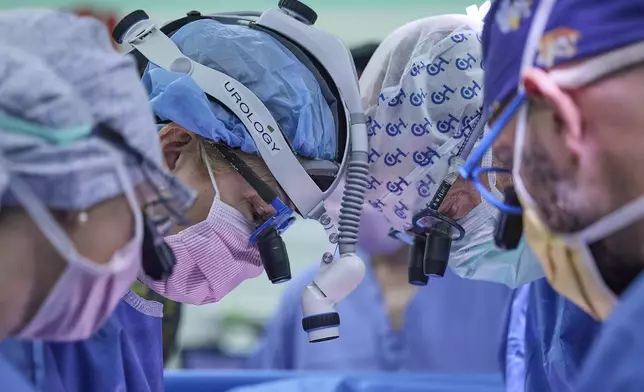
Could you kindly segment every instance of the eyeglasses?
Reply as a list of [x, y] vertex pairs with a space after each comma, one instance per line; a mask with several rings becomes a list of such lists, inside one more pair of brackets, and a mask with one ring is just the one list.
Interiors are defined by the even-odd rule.
[[485, 168], [480, 166], [479, 162], [481, 162], [485, 154], [492, 146], [504, 128], [508, 125], [510, 121], [517, 113], [519, 108], [525, 103], [527, 96], [525, 92], [519, 92], [509, 104], [501, 113], [498, 119], [491, 128], [489, 133], [482, 138], [478, 147], [473, 150], [466, 161], [459, 170], [460, 175], [467, 180], [471, 181], [484, 200], [491, 204], [504, 213], [514, 215], [522, 215], [522, 208], [515, 204], [511, 204], [502, 199], [486, 187], [480, 180], [481, 174], [498, 173], [511, 174], [511, 171], [503, 168], [493, 167]]

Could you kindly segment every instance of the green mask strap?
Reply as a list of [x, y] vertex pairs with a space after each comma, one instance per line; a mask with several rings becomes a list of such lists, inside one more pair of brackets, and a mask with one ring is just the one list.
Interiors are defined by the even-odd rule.
[[45, 140], [51, 143], [60, 145], [70, 143], [90, 135], [92, 131], [92, 126], [88, 125], [84, 125], [60, 129], [55, 129], [27, 122], [13, 117], [0, 115], [0, 130], [13, 133], [31, 135]]

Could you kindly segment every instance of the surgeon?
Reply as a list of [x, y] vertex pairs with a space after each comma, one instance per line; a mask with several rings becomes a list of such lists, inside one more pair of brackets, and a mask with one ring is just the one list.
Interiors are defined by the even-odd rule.
[[[499, 371], [497, 357], [503, 313], [511, 291], [503, 285], [463, 279], [448, 271], [444, 279], [433, 281], [426, 287], [411, 286], [408, 281], [408, 260], [410, 248], [407, 244], [388, 236], [388, 222], [370, 205], [365, 205], [358, 244], [361, 258], [367, 262], [368, 271], [361, 285], [337, 307], [342, 315], [342, 338], [333, 341], [311, 344], [300, 326], [302, 315], [300, 300], [302, 289], [316, 273], [317, 265], [311, 268], [290, 283], [257, 351], [250, 358], [248, 367], [267, 369], [349, 371], [397, 371], [495, 373]], [[339, 214], [341, 194], [335, 193], [329, 202], [329, 211]], [[426, 18], [421, 25], [428, 23], [440, 24], [443, 17]]]
[[[601, 326], [579, 307], [556, 292], [544, 278], [521, 288], [514, 296], [513, 304], [508, 316], [506, 345], [502, 348], [501, 356], [508, 390], [543, 391], [571, 391], [595, 336]], [[521, 54], [509, 56], [507, 50], [508, 46], [519, 46], [526, 40], [536, 3], [522, 1], [499, 1], [494, 4], [488, 14], [483, 33], [483, 52], [486, 71], [484, 79], [485, 85], [484, 110], [490, 120], [489, 124], [493, 130], [498, 126], [500, 115], [509, 104], [516, 91], [521, 58]], [[516, 125], [516, 118], [506, 124], [502, 135], [513, 133]], [[495, 153], [503, 154], [497, 149]]]
[[[20, 10], [0, 14], [3, 45], [15, 45], [46, 73], [40, 76], [35, 71], [29, 74], [13, 73], [4, 79], [9, 103], [8, 113], [18, 113], [19, 108], [56, 119], [61, 113], [80, 111], [90, 117], [90, 130], [83, 137], [97, 139], [90, 143], [79, 136], [78, 152], [69, 152], [69, 139], [78, 129], [65, 133], [52, 126], [44, 128], [58, 137], [42, 137], [49, 143], [62, 151], [57, 157], [45, 148], [41, 158], [33, 152], [28, 156], [43, 160], [43, 177], [57, 179], [55, 169], [74, 177], [66, 182], [58, 181], [56, 189], [66, 190], [51, 202], [65, 207], [67, 203], [84, 203], [83, 195], [101, 194], [103, 187], [123, 189], [123, 204], [138, 211], [132, 216], [141, 220], [136, 236], [123, 251], [114, 253], [111, 269], [122, 276], [126, 251], [138, 256], [138, 263], [132, 274], [139, 276], [143, 254], [150, 255], [150, 244], [163, 239], [166, 226], [180, 222], [194, 197], [185, 185], [180, 185], [163, 167], [161, 151], [145, 91], [137, 82], [138, 76], [132, 60], [123, 57], [114, 50], [105, 28], [93, 19], [75, 17], [63, 12]], [[16, 365], [38, 389], [57, 390], [99, 390], [103, 387], [113, 391], [113, 382], [118, 385], [124, 383], [126, 372], [131, 380], [143, 379], [146, 373], [140, 363], [162, 369], [161, 335], [161, 304], [144, 300], [127, 289], [133, 281], [105, 280], [100, 281], [111, 294], [91, 293], [91, 286], [83, 282], [83, 291], [64, 294], [85, 299], [77, 311], [73, 306], [75, 299], [55, 298], [55, 304], [67, 304], [66, 310], [54, 311], [59, 305], [45, 304], [39, 312], [56, 318], [42, 320], [45, 333], [30, 332], [14, 336], [21, 340], [6, 339], [0, 347], [0, 352]], [[75, 235], [92, 234], [91, 238], [81, 237], [80, 244], [89, 248], [88, 252], [98, 249], [117, 233], [124, 233], [125, 222], [119, 221], [113, 224], [96, 228], [73, 226]], [[46, 90], [40, 95], [30, 95], [25, 87], [39, 80], [45, 85], [57, 86], [79, 107], [58, 105], [46, 113], [41, 107], [51, 101], [52, 94]], [[93, 145], [101, 141], [113, 146], [132, 162], [122, 170], [106, 153], [102, 153]], [[114, 367], [102, 374], [110, 375], [108, 382], [98, 376], [84, 377], [92, 367], [104, 367], [106, 362]], [[123, 170], [141, 184], [128, 193]], [[63, 327], [77, 329], [72, 338], [67, 338], [54, 327], [60, 323]], [[112, 218], [97, 218], [105, 225], [120, 215], [116, 209], [104, 212]], [[48, 134], [33, 126], [22, 126], [22, 131], [32, 135]], [[46, 182], [37, 189], [45, 195], [57, 195], [55, 191], [47, 191], [54, 183]], [[65, 241], [53, 236], [51, 241], [59, 247], [70, 247]], [[30, 151], [23, 148], [24, 140], [8, 146], [17, 151]], [[80, 206], [79, 218], [84, 222], [90, 218]], [[48, 117], [34, 118], [37, 124], [47, 125]], [[10, 95], [19, 91], [31, 100]], [[64, 322], [63, 312], [68, 312], [72, 319]], [[101, 301], [91, 301], [91, 295], [101, 296]], [[75, 276], [79, 273], [68, 268], [66, 273]], [[97, 168], [89, 173], [81, 170], [86, 168]], [[58, 284], [58, 290], [71, 285]], [[47, 148], [41, 141], [37, 146]], [[64, 187], [67, 182], [75, 188]], [[77, 166], [69, 165], [70, 158]], [[52, 225], [46, 218], [43, 224]], [[27, 165], [27, 173], [34, 169]], [[67, 343], [71, 340], [83, 342]], [[162, 385], [160, 375], [157, 382]]]
[[[584, 365], [574, 390], [639, 390], [644, 382], [640, 366], [644, 341], [641, 331], [642, 287], [641, 269], [644, 264], [641, 248], [642, 188], [634, 169], [641, 158], [640, 111], [639, 100], [643, 56], [641, 30], [628, 28], [642, 22], [642, 8], [640, 2], [536, 1], [527, 15], [535, 15], [527, 22], [531, 33], [516, 41], [499, 34], [492, 43], [503, 46], [508, 54], [522, 58], [521, 67], [514, 70], [517, 92], [498, 119], [499, 123], [480, 147], [485, 150], [493, 144], [499, 158], [512, 168], [515, 188], [521, 207], [510, 201], [490, 200], [513, 214], [522, 211], [524, 235], [542, 263], [551, 286], [597, 320], [605, 322]], [[475, 172], [469, 167], [462, 173], [468, 177]], [[500, 1], [499, 10], [512, 4]], [[509, 121], [516, 121], [516, 126], [506, 127]]]
[[[143, 281], [154, 290], [170, 299], [193, 304], [216, 302], [244, 280], [259, 275], [263, 270], [259, 252], [248, 240], [256, 227], [276, 212], [262, 199], [255, 188], [230, 165], [235, 157], [261, 181], [270, 187], [282, 201], [291, 202], [258, 154], [257, 148], [241, 121], [226, 108], [208, 99], [206, 95], [189, 76], [171, 72], [149, 64], [142, 80], [149, 91], [150, 103], [162, 126], [159, 136], [168, 167], [179, 179], [199, 192], [195, 206], [187, 213], [188, 225], [175, 228], [167, 240], [184, 266], [165, 282]], [[172, 39], [186, 56], [232, 77], [248, 87], [268, 108], [301, 161], [333, 158], [337, 146], [337, 132], [332, 112], [314, 75], [284, 46], [265, 32], [242, 26], [227, 25], [208, 19], [189, 23], [172, 35]]]
[[[597, 325], [579, 310], [563, 311], [575, 307], [552, 292], [545, 281], [532, 283], [530, 291], [534, 294], [527, 297], [531, 304], [525, 321], [511, 324], [512, 341], [516, 343], [514, 336], [524, 337], [527, 347], [518, 361], [526, 360], [526, 372], [519, 371], [518, 385], [534, 385], [535, 390], [544, 390], [548, 387], [570, 386], [588, 347], [586, 343], [593, 335]], [[437, 143], [423, 154], [413, 154], [421, 149], [412, 145], [397, 147], [394, 143], [418, 140], [411, 131], [412, 121], [408, 121], [394, 112], [393, 119], [404, 122], [398, 123], [402, 131], [397, 135], [396, 122], [376, 119], [372, 124], [372, 160], [389, 158], [379, 169], [372, 163], [371, 172], [389, 170], [390, 176], [383, 178], [373, 175], [373, 190], [387, 196], [390, 202], [372, 198], [372, 203], [404, 228], [409, 219], [412, 208], [416, 211], [424, 206], [425, 200], [415, 200], [414, 192], [423, 191], [423, 195], [433, 196], [428, 187], [441, 183], [441, 175], [431, 175], [423, 180], [423, 164], [430, 168], [440, 162], [435, 155], [445, 155], [436, 148]], [[489, 202], [481, 200], [476, 191], [463, 180], [457, 180], [448, 194], [447, 205], [454, 194], [469, 195], [470, 205], [481, 203], [467, 214], [469, 218], [487, 219], [483, 231], [468, 230], [480, 235], [481, 243], [485, 246], [469, 247], [467, 218], [462, 220], [466, 235], [463, 241], [453, 242], [449, 263], [453, 271], [464, 277], [502, 282], [513, 287], [541, 278], [543, 272], [536, 259], [526, 248], [524, 240], [519, 243], [518, 249], [510, 252], [502, 252], [495, 247], [493, 240], [494, 227], [497, 221], [497, 211]], [[478, 77], [482, 78], [480, 56], [454, 56], [450, 58], [442, 55], [432, 62], [420, 62], [421, 70], [438, 74], [450, 72], [458, 73], [457, 63], [468, 72], [479, 72]], [[432, 116], [422, 116], [424, 124], [433, 124], [437, 134], [469, 119], [461, 109], [454, 114], [435, 114], [432, 121]], [[494, 171], [490, 176], [482, 175], [481, 186], [493, 194], [500, 194], [491, 183], [497, 182], [500, 190], [507, 186], [506, 174]], [[446, 83], [432, 88], [423, 87], [427, 104], [439, 106], [431, 101], [432, 94], [427, 91], [439, 92], [444, 91], [452, 100], [463, 92], [472, 90], [456, 88]], [[412, 107], [411, 99], [420, 95], [412, 89], [401, 89], [396, 85], [387, 90], [410, 100], [407, 107]], [[397, 100], [375, 106], [366, 106], [369, 115], [369, 107], [376, 112], [386, 113], [394, 110]], [[508, 14], [508, 18], [522, 17], [525, 3], [517, 2]], [[588, 324], [582, 333], [570, 333], [569, 321], [575, 324], [575, 320]], [[485, 167], [492, 166], [489, 151], [486, 156], [476, 158]], [[464, 246], [472, 252], [470, 258], [454, 256], [459, 254], [459, 248]], [[370, 88], [366, 83], [370, 70], [366, 71], [361, 82], [363, 94]], [[494, 58], [501, 60], [508, 59], [501, 44]], [[506, 83], [503, 66], [497, 66], [493, 69], [500, 72], [498, 81]], [[509, 382], [514, 382], [516, 372], [504, 366]], [[372, 79], [387, 81], [386, 71]], [[458, 39], [462, 43], [450, 42], [455, 48], [464, 43], [477, 42]], [[407, 168], [397, 176], [394, 170], [406, 164]], [[410, 74], [423, 75], [410, 65]], [[502, 352], [504, 363], [508, 353], [513, 356], [513, 351]], [[410, 201], [396, 198], [407, 193]], [[556, 323], [556, 315], [564, 312], [560, 322]], [[385, 146], [388, 150], [378, 151], [378, 144]], [[486, 25], [494, 22], [494, 17], [489, 16]], [[472, 60], [476, 60], [475, 66], [467, 69]], [[387, 102], [383, 94], [378, 100]], [[416, 132], [421, 134], [419, 126], [415, 125]], [[442, 95], [434, 94], [439, 102]], [[484, 254], [488, 257], [481, 258], [476, 255]], [[377, 89], [371, 96], [380, 94]], [[508, 258], [494, 257], [501, 254]], [[399, 71], [393, 75], [405, 75]], [[426, 164], [431, 160], [435, 161], [432, 165]], [[380, 49], [373, 58], [379, 57]], [[393, 194], [387, 187], [398, 192]], [[430, 159], [421, 159], [428, 154]], [[549, 296], [541, 297], [543, 292]], [[483, 82], [477, 82], [480, 88]], [[392, 56], [393, 63], [397, 56]], [[462, 218], [452, 213], [455, 218]]]
[[[191, 200], [190, 192], [171, 178], [164, 168], [152, 115], [147, 105], [144, 90], [138, 87], [133, 62], [115, 52], [104, 29], [98, 22], [58, 12], [30, 10], [0, 13], [0, 67], [3, 76], [0, 81], [0, 241], [4, 249], [0, 287], [2, 291], [0, 333], [2, 344], [16, 344], [5, 338], [14, 337], [26, 341], [68, 342], [86, 339], [100, 329], [139, 274], [145, 237], [164, 235], [151, 221], [145, 206], [159, 203], [161, 188], [167, 203], [173, 202], [178, 214]], [[13, 391], [32, 390], [30, 375], [20, 365], [31, 367], [31, 352], [22, 351], [26, 346], [17, 345], [17, 353], [24, 352], [24, 362], [16, 361], [12, 350], [2, 350], [0, 372], [3, 388]], [[157, 216], [173, 219], [167, 209], [157, 205]], [[28, 40], [12, 40], [14, 34], [30, 35]], [[13, 365], [4, 364], [7, 353], [11, 358]], [[56, 385], [49, 385], [47, 390], [58, 390]]]

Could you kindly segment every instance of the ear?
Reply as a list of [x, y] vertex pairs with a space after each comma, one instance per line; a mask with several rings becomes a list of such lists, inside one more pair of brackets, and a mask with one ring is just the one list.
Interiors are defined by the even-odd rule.
[[527, 93], [530, 97], [544, 100], [552, 110], [554, 112], [555, 120], [562, 124], [558, 131], [563, 132], [568, 147], [578, 150], [582, 137], [582, 126], [581, 115], [578, 107], [569, 94], [561, 90], [551, 77], [541, 69], [535, 68], [530, 68], [523, 73], [523, 82]]
[[163, 128], [159, 133], [160, 142], [167, 166], [171, 171], [175, 170], [177, 162], [181, 154], [194, 147], [194, 146], [197, 141], [196, 135], [180, 126], [173, 123]]

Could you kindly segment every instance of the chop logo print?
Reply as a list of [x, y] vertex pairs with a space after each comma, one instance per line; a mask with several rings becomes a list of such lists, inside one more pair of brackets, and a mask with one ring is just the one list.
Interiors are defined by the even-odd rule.
[[224, 83], [225, 90], [230, 93], [230, 97], [234, 100], [235, 104], [246, 120], [252, 124], [252, 128], [248, 128], [249, 132], [257, 132], [266, 146], [270, 154], [274, 156], [282, 149], [278, 147], [271, 134], [276, 130], [270, 125], [265, 126], [261, 122], [257, 120], [255, 114], [236, 89], [234, 85], [229, 80]]
[[439, 45], [442, 49], [435, 55], [416, 58], [401, 76], [400, 83], [385, 87], [376, 97], [375, 112], [371, 112], [367, 122], [368, 134], [370, 142], [368, 155], [370, 176], [367, 182], [368, 202], [391, 222], [394, 229], [403, 231], [411, 226], [411, 217], [438, 195], [442, 198], [448, 190], [442, 183], [451, 165], [456, 164], [462, 151], [463, 139], [468, 139], [481, 119], [482, 77], [480, 50], [480, 39], [475, 31], [465, 31], [452, 35]]

